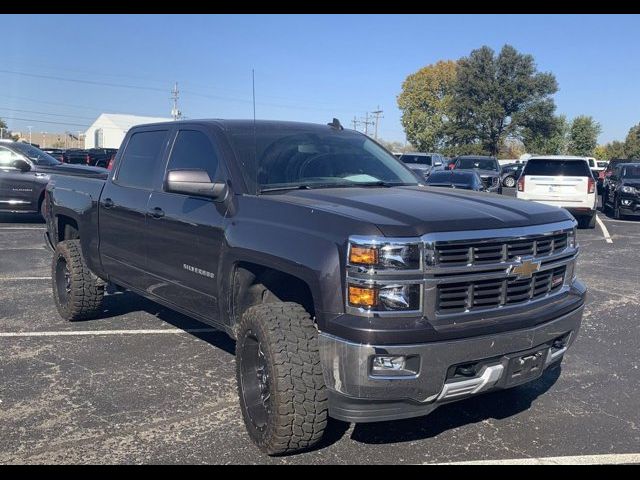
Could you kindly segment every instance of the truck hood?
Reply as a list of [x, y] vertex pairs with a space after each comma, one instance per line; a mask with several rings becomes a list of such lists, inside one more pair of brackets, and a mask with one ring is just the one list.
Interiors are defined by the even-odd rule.
[[508, 228], [564, 221], [572, 218], [568, 212], [560, 208], [498, 195], [469, 191], [451, 190], [421, 186], [388, 188], [353, 188], [306, 190], [293, 191], [272, 196], [277, 200], [348, 217], [375, 225], [386, 236], [406, 237], [417, 236], [432, 232]]

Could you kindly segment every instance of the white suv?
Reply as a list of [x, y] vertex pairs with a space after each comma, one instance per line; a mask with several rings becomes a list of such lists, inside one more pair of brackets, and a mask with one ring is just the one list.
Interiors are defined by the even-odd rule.
[[534, 201], [565, 208], [573, 214], [585, 228], [595, 228], [597, 203], [596, 182], [589, 167], [588, 158], [584, 157], [564, 156], [536, 156], [529, 159], [520, 176], [517, 185], [517, 198]]

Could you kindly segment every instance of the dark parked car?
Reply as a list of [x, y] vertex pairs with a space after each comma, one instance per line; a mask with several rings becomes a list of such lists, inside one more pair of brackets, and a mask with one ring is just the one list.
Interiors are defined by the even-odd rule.
[[405, 153], [400, 156], [400, 160], [408, 167], [416, 172], [421, 177], [424, 179], [428, 178], [431, 172], [442, 169], [443, 168], [444, 158], [442, 155], [435, 153]]
[[132, 127], [127, 133], [107, 180], [56, 176], [47, 187], [47, 235], [52, 254], [53, 297], [59, 314], [68, 321], [102, 316], [105, 283], [111, 282], [227, 332], [235, 341], [235, 361], [240, 407], [249, 436], [265, 453], [280, 454], [310, 448], [321, 440], [328, 416], [355, 423], [394, 420], [428, 414], [442, 404], [492, 390], [510, 388], [539, 378], [546, 369], [558, 364], [578, 334], [587, 290], [576, 277], [576, 222], [565, 210], [532, 202], [421, 185], [407, 167], [366, 135], [342, 128], [337, 120], [328, 125], [273, 121], [187, 120]]
[[616, 164], [611, 175], [609, 176], [607, 185], [603, 193], [602, 204], [605, 211], [613, 213], [614, 218], [619, 219], [626, 215], [631, 215], [636, 216], [640, 215], [640, 163], [620, 163]]
[[63, 163], [74, 164], [90, 165], [90, 160], [89, 151], [82, 149], [77, 149], [73, 148], [64, 150], [63, 155]]
[[41, 150], [50, 155], [60, 162], [63, 162], [64, 154], [64, 149], [56, 148], [43, 148], [45, 149], [41, 149]]
[[75, 175], [106, 175], [106, 169], [78, 166], [72, 166], [63, 164], [48, 154], [27, 143], [0, 141], [0, 212], [19, 213], [39, 213], [43, 214], [42, 210], [45, 187], [52, 174]]
[[513, 188], [515, 187], [518, 179], [524, 167], [525, 163], [515, 163], [511, 164], [506, 164], [501, 167], [501, 182], [504, 187]]
[[609, 161], [604, 171], [602, 178], [598, 180], [598, 192], [603, 195], [607, 188], [609, 181], [610, 176], [612, 175], [616, 166], [625, 163], [635, 163], [640, 162], [640, 159], [624, 159], [616, 158]]
[[456, 157], [453, 169], [460, 170], [475, 170], [480, 176], [487, 191], [494, 193], [502, 193], [502, 189], [500, 169], [500, 165], [495, 157], [485, 156], [468, 155], [466, 156], [460, 156]]
[[475, 171], [453, 170], [447, 170], [434, 172], [427, 178], [426, 185], [433, 186], [455, 188], [478, 191], [485, 191], [483, 183], [480, 177]]
[[89, 165], [107, 168], [109, 163], [112, 158], [114, 158], [117, 152], [117, 149], [111, 148], [92, 148], [87, 150], [89, 158]]

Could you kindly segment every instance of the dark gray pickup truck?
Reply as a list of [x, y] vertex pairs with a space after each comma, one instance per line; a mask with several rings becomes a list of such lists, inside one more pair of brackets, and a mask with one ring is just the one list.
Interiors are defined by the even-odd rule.
[[55, 176], [47, 186], [47, 239], [53, 250], [53, 295], [60, 314], [70, 320], [100, 316], [106, 282], [130, 290], [227, 332], [236, 342], [236, 366], [241, 409], [250, 437], [264, 452], [278, 454], [309, 448], [321, 439], [329, 416], [350, 422], [372, 422], [425, 415], [442, 404], [492, 390], [508, 388], [537, 379], [550, 366], [558, 365], [579, 331], [586, 291], [574, 274], [577, 255], [575, 221], [565, 210], [491, 194], [433, 188], [420, 184], [410, 170], [366, 135], [343, 129], [337, 121], [325, 125], [264, 121], [191, 120], [133, 127], [127, 134], [107, 180]]

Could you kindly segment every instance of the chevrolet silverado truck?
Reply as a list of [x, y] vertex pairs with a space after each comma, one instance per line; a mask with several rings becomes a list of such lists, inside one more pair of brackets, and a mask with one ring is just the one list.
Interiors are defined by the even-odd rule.
[[241, 411], [250, 438], [267, 454], [281, 454], [310, 448], [321, 439], [329, 416], [348, 422], [384, 421], [426, 415], [440, 405], [489, 391], [510, 388], [539, 378], [547, 368], [557, 366], [578, 334], [587, 290], [576, 277], [576, 222], [566, 210], [491, 194], [429, 187], [421, 183], [404, 164], [369, 137], [342, 127], [336, 119], [325, 125], [273, 121], [193, 120], [137, 126], [128, 131], [107, 179], [54, 177], [47, 186], [47, 241], [52, 250], [52, 294], [60, 315], [70, 321], [101, 316], [105, 285], [110, 282], [226, 332], [236, 341], [236, 372]]

